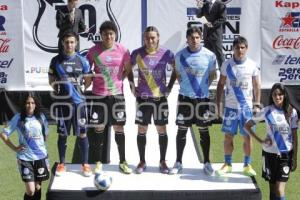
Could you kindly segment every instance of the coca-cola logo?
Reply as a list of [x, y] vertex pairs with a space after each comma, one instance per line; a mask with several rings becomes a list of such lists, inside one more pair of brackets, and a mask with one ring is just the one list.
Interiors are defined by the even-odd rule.
[[281, 48], [290, 49], [299, 49], [300, 47], [300, 37], [296, 38], [285, 38], [283, 37], [285, 36], [281, 35], [276, 38], [275, 39], [273, 42], [273, 49], [283, 49]]
[[6, 39], [0, 38], [0, 53], [7, 53], [9, 50], [9, 43], [11, 40], [7, 38]]

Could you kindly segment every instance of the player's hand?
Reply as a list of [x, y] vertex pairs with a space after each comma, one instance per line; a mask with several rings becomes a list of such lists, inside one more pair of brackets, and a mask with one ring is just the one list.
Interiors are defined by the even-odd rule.
[[204, 0], [196, 0], [196, 3], [198, 4], [196, 4], [198, 8], [202, 8], [204, 4]]
[[271, 146], [272, 144], [272, 140], [269, 138], [265, 138], [267, 139], [263, 140], [262, 144], [267, 146]]
[[15, 152], [20, 153], [18, 152], [22, 152], [26, 150], [26, 147], [24, 145], [20, 145], [15, 148]]

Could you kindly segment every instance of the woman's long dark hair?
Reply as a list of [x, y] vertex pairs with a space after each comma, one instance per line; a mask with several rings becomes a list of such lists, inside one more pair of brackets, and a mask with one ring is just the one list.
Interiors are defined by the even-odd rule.
[[38, 120], [40, 117], [40, 104], [39, 100], [33, 92], [29, 92], [25, 94], [24, 98], [22, 98], [21, 107], [21, 112], [20, 114], [21, 122], [25, 122], [25, 119], [27, 115], [26, 108], [26, 103], [28, 99], [28, 98], [32, 97], [35, 103], [34, 117], [35, 116]]
[[279, 89], [282, 93], [284, 96], [283, 105], [282, 103], [282, 108], [285, 114], [287, 120], [289, 118], [288, 115], [288, 109], [290, 105], [289, 100], [288, 94], [284, 86], [280, 83], [275, 83], [272, 87], [270, 92], [269, 99], [269, 105], [275, 105], [275, 104], [272, 97], [273, 93], [276, 89]]

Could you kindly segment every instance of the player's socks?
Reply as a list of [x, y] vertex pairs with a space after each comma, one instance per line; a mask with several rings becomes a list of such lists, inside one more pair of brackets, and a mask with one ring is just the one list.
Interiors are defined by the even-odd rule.
[[65, 154], [67, 146], [67, 136], [63, 136], [59, 135], [57, 144], [58, 146], [59, 155], [60, 163], [65, 163]]
[[142, 134], [138, 133], [137, 137], [137, 141], [138, 149], [140, 157], [140, 161], [146, 162], [145, 161], [145, 154], [146, 138], [146, 134]]
[[199, 127], [200, 137], [200, 144], [202, 149], [204, 160], [203, 164], [204, 163], [210, 162], [209, 156], [210, 146], [210, 138], [209, 131], [207, 127]]
[[79, 144], [81, 152], [81, 155], [82, 163], [88, 163], [89, 146], [89, 142], [87, 137], [81, 138], [80, 136], [79, 139]]
[[104, 138], [104, 131], [102, 130], [95, 130], [95, 136], [96, 134], [95, 140], [95, 144], [92, 149], [93, 152], [95, 156], [95, 160], [100, 162], [102, 159], [103, 148]]
[[185, 127], [182, 127], [180, 126], [179, 125], [177, 134], [176, 139], [176, 146], [177, 156], [176, 161], [182, 163], [182, 159], [183, 153], [186, 143], [186, 137], [187, 129], [189, 128]]
[[115, 135], [115, 140], [117, 144], [118, 148], [119, 154], [120, 163], [123, 163], [125, 160], [125, 134], [122, 132], [116, 132]]
[[160, 154], [160, 161], [165, 161], [166, 152], [167, 150], [168, 141], [168, 137], [166, 133], [161, 133], [163, 134], [159, 134], [159, 138]]

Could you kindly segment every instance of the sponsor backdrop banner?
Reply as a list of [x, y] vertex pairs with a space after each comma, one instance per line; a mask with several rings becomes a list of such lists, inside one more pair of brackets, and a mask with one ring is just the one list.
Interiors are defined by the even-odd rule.
[[[286, 84], [299, 84], [299, 56], [296, 52], [300, 47], [299, 30], [299, 1], [251, 0], [222, 0], [227, 6], [227, 21], [224, 25], [223, 48], [226, 58], [230, 58], [232, 54], [232, 41], [239, 35], [245, 35], [249, 42], [248, 56], [260, 64], [262, 71], [262, 88], [268, 88], [275, 82], [282, 82]], [[57, 54], [57, 32], [55, 17], [56, 12], [61, 6], [66, 6], [67, 0], [32, 0], [28, 3], [23, 4], [24, 0], [8, 1], [0, 0], [0, 7], [1, 11], [0, 18], [0, 86], [8, 90], [50, 90], [47, 73], [51, 58]], [[142, 30], [149, 25], [155, 25], [161, 33], [160, 44], [170, 49], [175, 53], [186, 45], [185, 33], [188, 26], [203, 26], [196, 17], [196, 0], [178, 0], [174, 1], [164, 0], [79, 0], [79, 7], [83, 12], [86, 24], [90, 28], [88, 33], [80, 34], [81, 53], [85, 53], [95, 42], [100, 39], [98, 32], [100, 24], [105, 20], [112, 20], [117, 23], [119, 32], [118, 40], [131, 51], [141, 46]]]
[[262, 2], [262, 13], [261, 11], [262, 21], [261, 25], [262, 29], [262, 74], [263, 86], [269, 88], [276, 82], [279, 82], [290, 85], [300, 85], [300, 52], [299, 54], [300, 46], [300, 2], [296, 0], [285, 1], [275, 0], [266, 0]]
[[14, 1], [0, 0], [0, 88], [4, 88], [8, 90], [18, 90], [19, 88], [23, 89], [25, 84], [24, 77], [24, 59], [23, 36], [23, 22], [22, 1]]

